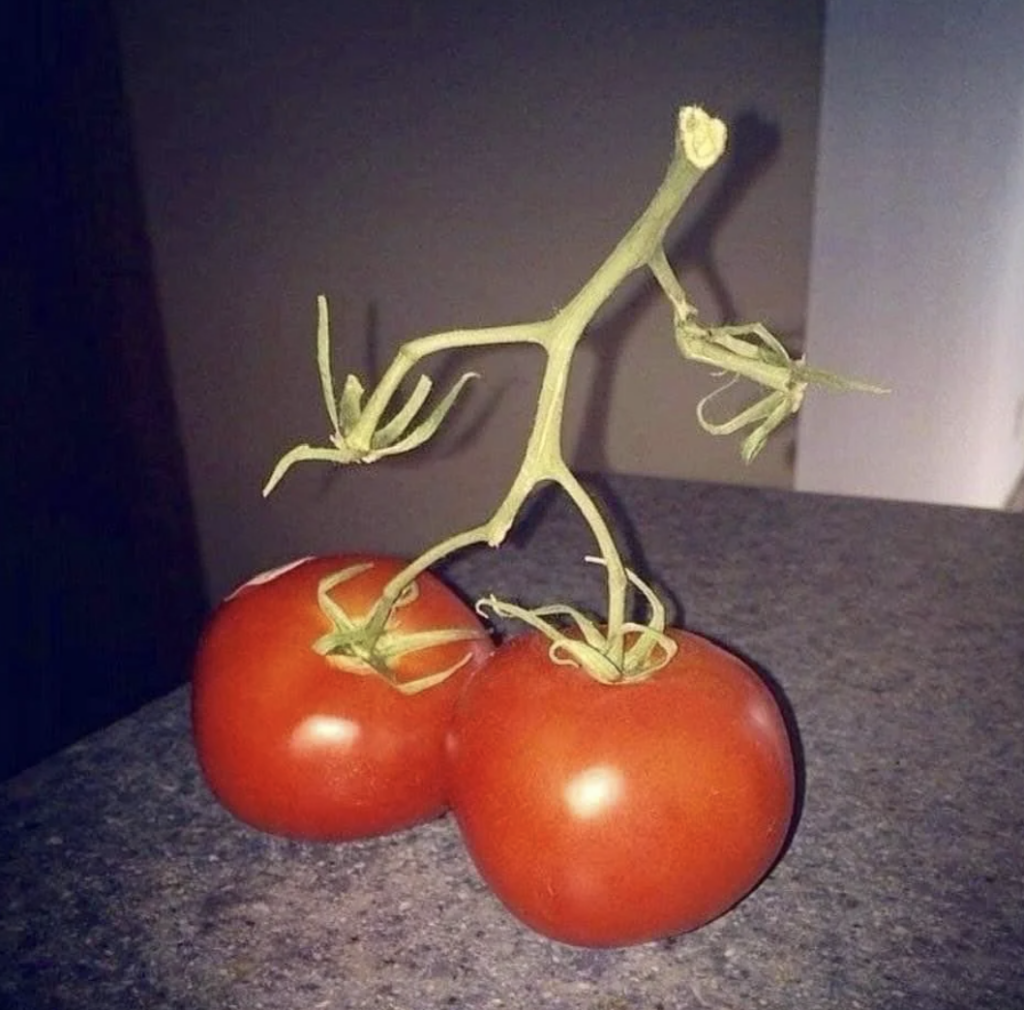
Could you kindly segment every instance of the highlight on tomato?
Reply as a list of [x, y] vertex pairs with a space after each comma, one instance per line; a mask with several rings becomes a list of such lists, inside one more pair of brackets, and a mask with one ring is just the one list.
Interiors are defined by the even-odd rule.
[[[390, 833], [441, 815], [447, 809], [444, 778], [444, 741], [456, 698], [466, 681], [494, 649], [477, 615], [432, 573], [420, 574], [393, 607], [382, 634], [370, 642], [360, 640], [360, 625], [404, 563], [396, 558], [366, 555], [307, 558], [253, 579], [231, 594], [214, 613], [201, 638], [192, 676], [192, 720], [197, 756], [207, 782], [220, 803], [241, 820], [264, 831], [300, 839], [336, 841]], [[352, 654], [321, 654], [347, 640]]]
[[695, 930], [730, 909], [756, 886], [779, 856], [791, 824], [795, 800], [793, 751], [783, 716], [772, 693], [756, 673], [737, 657], [691, 632], [667, 630], [677, 647], [667, 663], [646, 678], [617, 684], [601, 683], [576, 663], [561, 661], [544, 634], [533, 630], [504, 644], [468, 683], [457, 706], [447, 744], [450, 801], [465, 843], [483, 879], [512, 913], [536, 931], [567, 944], [598, 947], [630, 945]]

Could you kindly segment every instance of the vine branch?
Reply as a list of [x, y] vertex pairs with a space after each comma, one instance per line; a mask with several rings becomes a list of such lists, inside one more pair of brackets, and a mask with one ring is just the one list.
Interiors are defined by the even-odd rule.
[[[674, 153], [663, 179], [644, 211], [570, 301], [551, 318], [529, 323], [437, 333], [409, 341], [401, 347], [365, 403], [361, 380], [349, 374], [338, 399], [330, 369], [327, 299], [318, 298], [318, 360], [322, 387], [333, 429], [328, 447], [296, 446], [278, 462], [263, 492], [268, 494], [293, 464], [300, 461], [369, 462], [416, 447], [433, 435], [475, 373], [465, 373], [424, 417], [416, 423], [432, 391], [431, 379], [422, 374], [406, 402], [392, 410], [392, 403], [411, 370], [432, 354], [473, 347], [526, 343], [541, 347], [546, 357], [534, 418], [520, 466], [501, 504], [487, 521], [456, 534], [423, 552], [390, 581], [359, 631], [371, 644], [384, 634], [389, 613], [418, 575], [450, 554], [474, 544], [501, 545], [532, 490], [552, 481], [568, 496], [592, 532], [607, 574], [607, 615], [603, 630], [571, 609], [558, 605], [528, 610], [490, 598], [485, 604], [500, 614], [520, 617], [549, 635], [553, 657], [568, 657], [605, 683], [643, 678], [672, 656], [676, 644], [664, 633], [664, 607], [646, 584], [626, 568], [602, 512], [565, 462], [562, 446], [563, 414], [572, 359], [590, 321], [630, 274], [648, 267], [674, 309], [676, 344], [685, 357], [749, 379], [772, 390], [766, 398], [730, 420], [714, 424], [704, 417], [709, 396], [697, 406], [698, 421], [711, 434], [725, 434], [757, 422], [758, 426], [742, 445], [743, 459], [752, 460], [771, 431], [798, 409], [808, 382], [819, 382], [841, 389], [881, 390], [805, 367], [802, 360], [793, 362], [780, 342], [762, 325], [703, 328], [665, 255], [665, 235], [692, 190], [725, 151], [726, 126], [696, 106], [686, 106], [679, 111]], [[646, 626], [627, 623], [628, 596], [634, 588], [646, 598], [652, 614]], [[580, 634], [567, 635], [547, 618], [554, 616], [570, 617]], [[338, 640], [353, 641], [351, 627]]]

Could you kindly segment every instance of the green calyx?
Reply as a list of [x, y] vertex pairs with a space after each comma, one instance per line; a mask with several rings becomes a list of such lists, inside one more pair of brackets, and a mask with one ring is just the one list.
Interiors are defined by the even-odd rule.
[[[477, 605], [503, 616], [521, 619], [550, 638], [552, 660], [577, 664], [604, 684], [626, 683], [647, 677], [671, 658], [676, 646], [664, 627], [664, 608], [651, 589], [626, 567], [602, 512], [565, 461], [561, 447], [564, 406], [573, 356], [591, 320], [626, 278], [638, 270], [649, 270], [673, 308], [675, 343], [682, 356], [730, 376], [727, 385], [743, 377], [768, 390], [763, 398], [725, 421], [713, 422], [705, 414], [720, 389], [701, 400], [696, 409], [698, 422], [709, 434], [724, 435], [752, 427], [741, 446], [741, 456], [748, 464], [760, 452], [772, 432], [799, 409], [809, 384], [878, 393], [884, 389], [807, 367], [802, 358], [794, 361], [779, 340], [761, 323], [714, 327], [702, 326], [665, 254], [666, 234], [692, 190], [725, 151], [727, 132], [724, 124], [695, 105], [679, 109], [673, 156], [663, 179], [644, 211], [577, 293], [553, 317], [529, 323], [431, 334], [404, 343], [369, 396], [357, 376], [349, 375], [337, 398], [330, 363], [329, 328], [326, 298], [318, 297], [318, 368], [332, 431], [327, 446], [298, 445], [280, 459], [263, 491], [268, 494], [295, 462], [317, 460], [339, 463], [368, 463], [415, 448], [434, 435], [475, 373], [465, 373], [422, 419], [432, 380], [421, 374], [406, 402], [391, 406], [409, 372], [430, 355], [466, 348], [526, 343], [539, 347], [546, 356], [533, 423], [519, 469], [493, 516], [429, 548], [389, 582], [372, 612], [354, 628], [346, 614], [330, 613], [336, 629], [316, 646], [333, 655], [348, 656], [382, 672], [394, 656], [423, 645], [389, 639], [388, 618], [419, 574], [454, 552], [473, 545], [500, 546], [533, 488], [552, 482], [568, 496], [593, 533], [607, 583], [607, 614], [600, 625], [564, 604], [527, 609], [489, 597]], [[633, 593], [640, 593], [649, 604], [651, 618], [644, 625], [626, 621]], [[321, 604], [326, 612], [333, 604], [324, 592]], [[573, 627], [570, 634], [559, 629], [564, 620]]]
[[350, 566], [321, 580], [318, 587], [318, 605], [332, 625], [332, 630], [320, 637], [313, 645], [314, 652], [333, 660], [347, 672], [379, 676], [391, 686], [405, 694], [415, 694], [442, 682], [464, 666], [472, 658], [469, 652], [455, 664], [424, 677], [406, 681], [398, 680], [396, 662], [409, 653], [462, 641], [487, 639], [484, 631], [464, 628], [438, 629], [421, 632], [402, 632], [389, 627], [396, 612], [415, 602], [419, 594], [418, 584], [414, 581], [407, 584], [389, 611], [383, 630], [376, 629], [370, 615], [359, 618], [352, 617], [330, 594], [334, 588], [372, 568], [372, 562]]
[[[644, 596], [650, 607], [650, 617], [647, 623], [624, 622], [621, 629], [626, 646], [620, 651], [599, 624], [572, 606], [558, 604], [530, 609], [497, 599], [492, 595], [477, 602], [476, 609], [481, 615], [490, 611], [501, 617], [518, 619], [538, 631], [550, 640], [549, 657], [555, 664], [580, 666], [598, 681], [608, 685], [635, 683], [648, 679], [671, 660], [677, 651], [677, 644], [665, 630], [665, 607], [651, 588], [635, 573], [627, 568], [626, 573], [630, 583]], [[560, 625], [567, 621], [576, 633], [566, 633]], [[588, 563], [605, 564], [602, 558], [586, 557]], [[562, 619], [556, 624], [551, 618]]]

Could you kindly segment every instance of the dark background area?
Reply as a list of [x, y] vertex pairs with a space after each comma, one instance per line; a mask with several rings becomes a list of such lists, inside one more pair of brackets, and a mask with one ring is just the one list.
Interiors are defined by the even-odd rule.
[[5, 777], [185, 681], [206, 604], [182, 449], [179, 440], [111, 12], [104, 0], [18, 0], [0, 12], [0, 113], [2, 196], [0, 203], [0, 475], [3, 643], [0, 655], [0, 777]]

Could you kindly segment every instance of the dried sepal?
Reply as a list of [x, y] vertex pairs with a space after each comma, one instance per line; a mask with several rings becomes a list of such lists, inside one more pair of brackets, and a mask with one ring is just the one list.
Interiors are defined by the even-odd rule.
[[421, 375], [408, 398], [385, 424], [379, 424], [379, 415], [368, 416], [365, 403], [366, 391], [361, 379], [355, 374], [348, 374], [338, 398], [331, 366], [330, 341], [330, 323], [326, 298], [321, 295], [318, 299], [317, 361], [322, 393], [332, 429], [328, 446], [317, 447], [302, 443], [283, 455], [275, 466], [262, 492], [266, 497], [295, 463], [309, 461], [331, 462], [336, 464], [371, 463], [384, 457], [408, 452], [429, 440], [439, 429], [467, 383], [478, 375], [473, 372], [463, 374], [448, 392], [420, 422], [410, 429], [423, 408], [433, 388], [432, 380], [427, 375]]
[[[885, 388], [805, 366], [803, 358], [793, 359], [781, 341], [764, 326], [756, 323], [738, 326], [705, 327], [698, 324], [692, 311], [681, 312], [677, 309], [675, 316], [675, 339], [680, 352], [689, 359], [713, 366], [719, 373], [732, 375], [726, 383], [700, 400], [696, 409], [698, 423], [711, 435], [728, 435], [754, 425], [753, 429], [741, 443], [741, 458], [748, 464], [760, 453], [772, 432], [800, 410], [807, 387], [813, 383], [837, 390], [885, 393]], [[711, 422], [706, 415], [707, 405], [741, 377], [746, 378], [769, 391], [766, 396], [722, 422]]]

